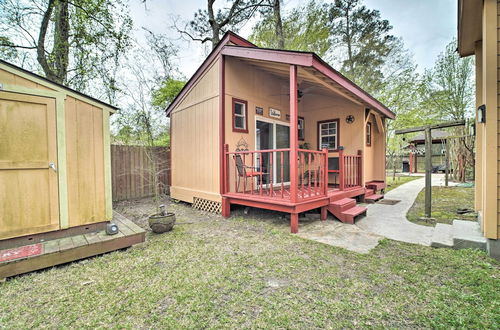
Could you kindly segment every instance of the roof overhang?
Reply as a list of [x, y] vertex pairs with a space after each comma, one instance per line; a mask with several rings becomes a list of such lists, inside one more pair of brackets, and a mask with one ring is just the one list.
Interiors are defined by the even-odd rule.
[[233, 46], [225, 45], [221, 51], [222, 55], [265, 61], [281, 63], [306, 67], [310, 67], [314, 69], [330, 79], [337, 85], [359, 100], [368, 107], [391, 119], [395, 119], [395, 114], [385, 106], [350, 80], [334, 69], [315, 54], [310, 52], [304, 52], [243, 47], [239, 46]]
[[473, 55], [475, 52], [475, 42], [482, 40], [482, 20], [483, 0], [458, 0], [458, 54], [463, 57]]
[[202, 75], [205, 71], [220, 55], [222, 48], [227, 45], [238, 45], [248, 47], [257, 47], [256, 45], [250, 42], [230, 31], [228, 31], [221, 39], [216, 46], [207, 57], [191, 78], [189, 79], [185, 85], [167, 108], [165, 110], [168, 117], [170, 112], [182, 101], [184, 97], [194, 85]]

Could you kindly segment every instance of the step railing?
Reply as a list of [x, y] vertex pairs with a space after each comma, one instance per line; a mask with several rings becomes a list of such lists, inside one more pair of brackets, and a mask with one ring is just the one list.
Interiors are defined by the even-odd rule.
[[362, 177], [363, 173], [362, 164], [362, 151], [358, 149], [358, 153], [355, 155], [344, 155], [344, 147], [339, 147], [339, 189], [342, 190], [349, 188], [362, 186]]

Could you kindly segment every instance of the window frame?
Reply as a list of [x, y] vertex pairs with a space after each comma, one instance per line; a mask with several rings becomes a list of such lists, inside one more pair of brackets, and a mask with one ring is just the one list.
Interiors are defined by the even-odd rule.
[[[298, 116], [298, 124], [297, 122], [298, 130], [298, 140], [300, 141], [304, 141], [305, 139], [305, 121], [304, 117], [300, 116]], [[302, 138], [300, 135], [301, 128], [300, 130], [299, 125], [301, 119], [303, 123], [302, 128]]]
[[[338, 152], [340, 144], [340, 119], [338, 118], [334, 118], [336, 119], [332, 119], [320, 121], [317, 122], [317, 136], [318, 150], [322, 150], [321, 145], [321, 138], [323, 137], [321, 133], [321, 125], [327, 123], [331, 123], [335, 122], [336, 124], [336, 135], [335, 133], [336, 139], [336, 148], [334, 149], [328, 149], [329, 152]], [[328, 136], [332, 136], [330, 135], [325, 135]]]
[[[245, 100], [234, 98], [232, 100], [232, 131], [234, 132], [243, 133], [247, 133], [249, 132], [248, 125], [248, 102]], [[241, 115], [237, 115], [235, 112], [235, 107], [236, 103], [244, 105], [244, 118], [245, 128], [240, 128], [235, 126], [235, 117], [237, 116], [242, 117]]]
[[367, 122], [365, 130], [365, 132], [366, 146], [370, 147], [372, 144], [373, 133], [372, 128], [372, 124], [371, 122]]

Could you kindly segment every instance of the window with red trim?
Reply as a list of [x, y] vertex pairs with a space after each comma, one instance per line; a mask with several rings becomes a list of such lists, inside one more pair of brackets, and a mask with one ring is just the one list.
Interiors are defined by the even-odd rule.
[[337, 151], [339, 144], [339, 119], [330, 120], [322, 121], [318, 122], [318, 144], [319, 150], [326, 148], [330, 151]]
[[366, 126], [366, 144], [367, 146], [371, 146], [372, 140], [372, 126], [371, 122], [368, 122]]
[[233, 99], [232, 110], [232, 114], [233, 132], [241, 132], [248, 133], [248, 105], [247, 101], [237, 99]]

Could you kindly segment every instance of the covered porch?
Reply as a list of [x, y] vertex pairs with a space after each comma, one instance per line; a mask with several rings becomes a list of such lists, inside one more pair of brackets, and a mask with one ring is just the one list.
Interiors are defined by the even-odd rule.
[[[366, 213], [366, 209], [356, 205], [356, 198], [362, 201], [367, 194], [374, 196], [377, 189], [383, 185], [385, 174], [374, 174], [373, 167], [374, 162], [380, 162], [379, 168], [384, 168], [384, 157], [374, 157], [373, 148], [383, 152], [385, 145], [384, 118], [369, 109], [351, 93], [315, 70], [296, 65], [245, 58], [225, 56], [223, 63], [225, 72], [223, 86], [225, 98], [225, 115], [232, 118], [226, 121], [222, 166], [222, 214], [229, 217], [231, 203], [291, 213], [291, 232], [298, 232], [298, 213], [321, 207], [321, 219], [326, 219], [328, 210], [342, 221], [353, 223], [355, 217]], [[375, 189], [367, 188], [365, 184], [376, 180], [380, 183]], [[380, 135], [384, 134], [384, 138], [373, 139], [374, 133]], [[368, 145], [369, 149], [367, 159], [364, 154]], [[365, 127], [372, 129], [367, 136]], [[365, 171], [367, 164], [371, 169]]]

